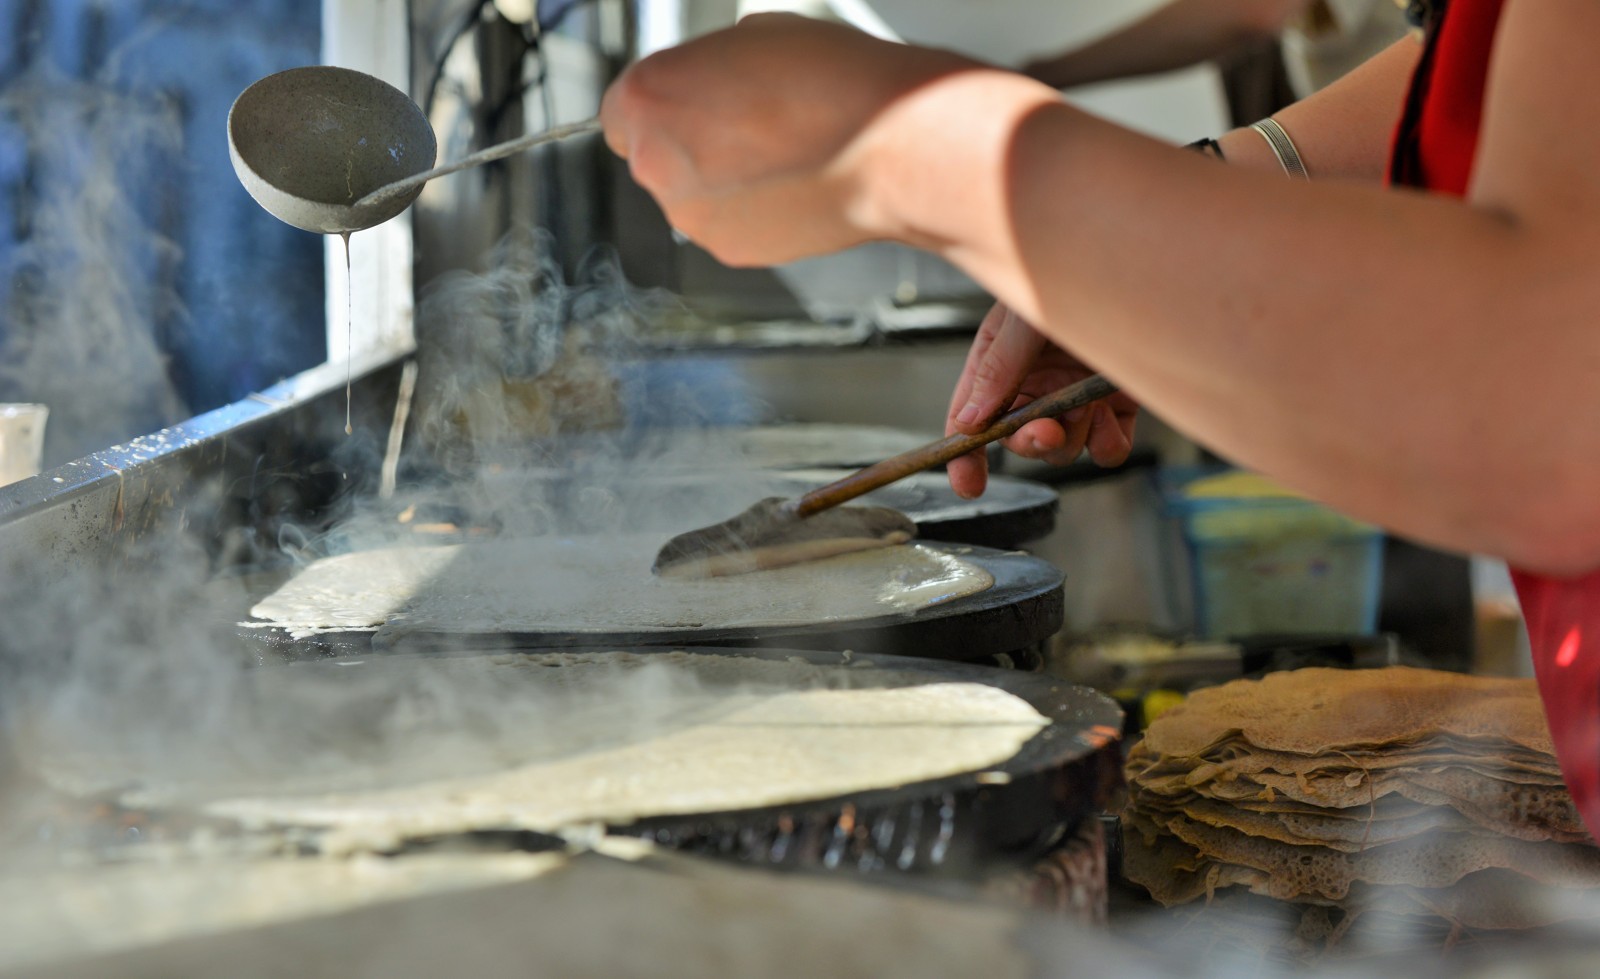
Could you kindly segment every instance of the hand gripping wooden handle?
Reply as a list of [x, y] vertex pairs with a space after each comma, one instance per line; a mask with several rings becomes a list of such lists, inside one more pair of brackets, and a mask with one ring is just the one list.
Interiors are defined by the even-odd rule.
[[981, 432], [971, 435], [954, 435], [876, 463], [839, 480], [806, 493], [794, 502], [795, 516], [804, 517], [829, 509], [916, 473], [947, 462], [1014, 433], [1023, 426], [1037, 419], [1057, 416], [1115, 393], [1118, 388], [1100, 375], [1093, 376], [1033, 401], [1001, 417]]

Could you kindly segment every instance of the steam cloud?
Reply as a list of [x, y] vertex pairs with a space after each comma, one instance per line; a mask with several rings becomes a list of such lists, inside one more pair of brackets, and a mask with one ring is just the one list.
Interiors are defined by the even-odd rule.
[[[0, 318], [7, 322], [0, 354], [0, 400], [44, 402], [52, 409], [46, 449], [47, 467], [175, 422], [184, 416], [184, 406], [169, 378], [155, 334], [156, 324], [174, 325], [185, 317], [170, 274], [181, 258], [176, 244], [159, 232], [140, 209], [140, 188], [152, 185], [151, 174], [180, 165], [181, 125], [176, 105], [69, 78], [42, 62], [0, 92], [0, 143], [19, 166], [26, 159], [32, 182], [10, 216], [18, 244], [0, 258]], [[93, 379], [115, 379], [97, 386], [92, 398], [83, 392]]]
[[[646, 412], [617, 367], [637, 353], [640, 328], [671, 301], [627, 286], [609, 257], [600, 254], [567, 284], [542, 234], [519, 232], [497, 246], [482, 273], [454, 273], [429, 286], [419, 311], [420, 380], [400, 495], [393, 502], [354, 492], [339, 501], [329, 529], [283, 524], [272, 541], [227, 545], [190, 534], [139, 541], [110, 566], [79, 567], [68, 580], [43, 582], [15, 559], [0, 568], [0, 716], [23, 771], [49, 765], [54, 782], [88, 792], [134, 791], [152, 782], [223, 783], [266, 773], [301, 781], [330, 773], [347, 782], [398, 764], [416, 774], [453, 745], [450, 766], [490, 763], [472, 752], [506, 752], [497, 731], [528, 726], [545, 707], [454, 675], [439, 683], [420, 665], [340, 683], [265, 680], [236, 627], [255, 597], [241, 572], [270, 571], [340, 551], [402, 542], [429, 544], [395, 519], [404, 506], [432, 507], [464, 525], [491, 525], [507, 534], [616, 530], [648, 518], [649, 499], [625, 492], [671, 440], [651, 441], [655, 425], [705, 421], [709, 413], [692, 386], [675, 387], [680, 397], [662, 400], [657, 386]], [[334, 448], [338, 461], [375, 470], [374, 442], [357, 438]], [[215, 526], [202, 512], [223, 505], [222, 486], [196, 489], [190, 526]], [[589, 453], [552, 468], [562, 438], [584, 433]], [[61, 297], [102, 313], [106, 330], [128, 321], [91, 297]], [[103, 362], [83, 358], [61, 369], [77, 379], [106, 374]], [[748, 500], [731, 488], [725, 501], [699, 499], [701, 507], [740, 509]], [[646, 683], [630, 688], [644, 709], [659, 689]], [[76, 230], [89, 238], [122, 233], [103, 224]], [[68, 356], [42, 339], [34, 356]]]

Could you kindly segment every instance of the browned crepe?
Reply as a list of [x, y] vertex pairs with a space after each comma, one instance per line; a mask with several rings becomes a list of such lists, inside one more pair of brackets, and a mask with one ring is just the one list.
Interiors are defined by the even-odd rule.
[[1407, 772], [1352, 784], [1344, 777], [1296, 776], [1261, 772], [1249, 779], [1209, 786], [1205, 794], [1219, 800], [1265, 802], [1281, 799], [1332, 809], [1358, 809], [1393, 794], [1427, 806], [1449, 806], [1488, 829], [1527, 839], [1555, 839], [1564, 843], [1588, 840], [1588, 835], [1565, 786], [1521, 786], [1495, 783], [1489, 777], [1464, 769], [1442, 772]]
[[[1600, 911], [1600, 849], [1594, 847], [1559, 775], [1535, 686], [1529, 681], [1489, 679], [1405, 668], [1370, 671], [1302, 670], [1200, 691], [1156, 721], [1130, 754], [1125, 873], [1165, 905], [1184, 903], [1231, 888], [1293, 902], [1436, 916], [1469, 927], [1522, 927]], [[1534, 906], [1523, 907], [1495, 893], [1509, 880]]]
[[1553, 748], [1538, 698], [1529, 696], [1531, 681], [1467, 676], [1448, 672], [1395, 667], [1381, 670], [1340, 670], [1313, 668], [1269, 674], [1261, 681], [1238, 681], [1196, 692], [1180, 707], [1168, 712], [1147, 732], [1148, 750], [1158, 756], [1195, 757], [1222, 740], [1238, 737], [1254, 747], [1310, 755], [1362, 747], [1381, 748], [1416, 744], [1447, 734], [1453, 741], [1514, 745], [1551, 757]]
[[1600, 850], [1585, 844], [1536, 843], [1488, 833], [1436, 833], [1388, 844], [1375, 845], [1356, 853], [1341, 852], [1328, 847], [1284, 844], [1226, 827], [1207, 826], [1177, 815], [1157, 821], [1167, 832], [1209, 857], [1266, 872], [1271, 877], [1270, 896], [1291, 899], [1305, 895], [1335, 901], [1345, 898], [1352, 883], [1399, 884], [1430, 888], [1447, 887], [1471, 872], [1496, 867], [1514, 871], [1541, 882], [1566, 887], [1585, 887], [1600, 883]]
[[1297, 845], [1320, 845], [1344, 852], [1357, 853], [1374, 846], [1405, 840], [1442, 830], [1468, 833], [1477, 829], [1476, 825], [1449, 807], [1429, 806], [1399, 817], [1373, 815], [1366, 818], [1344, 812], [1324, 813], [1282, 812], [1269, 809], [1251, 810], [1204, 798], [1194, 798], [1170, 812], [1203, 825], [1236, 829], [1250, 836]]

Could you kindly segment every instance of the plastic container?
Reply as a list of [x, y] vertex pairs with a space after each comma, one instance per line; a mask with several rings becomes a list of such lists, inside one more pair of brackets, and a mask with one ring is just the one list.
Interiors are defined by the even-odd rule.
[[41, 466], [48, 409], [45, 405], [26, 403], [0, 403], [0, 487], [39, 474]]
[[1167, 515], [1178, 525], [1185, 551], [1175, 557], [1187, 563], [1196, 633], [1207, 638], [1245, 637], [1266, 634], [1369, 634], [1375, 631], [1381, 580], [1382, 532], [1314, 502], [1294, 497], [1220, 496], [1194, 497], [1189, 492], [1196, 480], [1235, 472], [1225, 468], [1177, 467], [1159, 471], [1158, 486]]

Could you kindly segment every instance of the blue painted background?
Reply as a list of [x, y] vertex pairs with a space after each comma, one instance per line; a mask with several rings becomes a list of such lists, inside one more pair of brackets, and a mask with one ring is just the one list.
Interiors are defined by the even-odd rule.
[[325, 359], [321, 239], [273, 220], [244, 193], [229, 164], [224, 120], [234, 97], [261, 75], [318, 61], [320, 2], [310, 0], [0, 0], [0, 401], [46, 401], [52, 408], [46, 464], [54, 464], [229, 402]]

